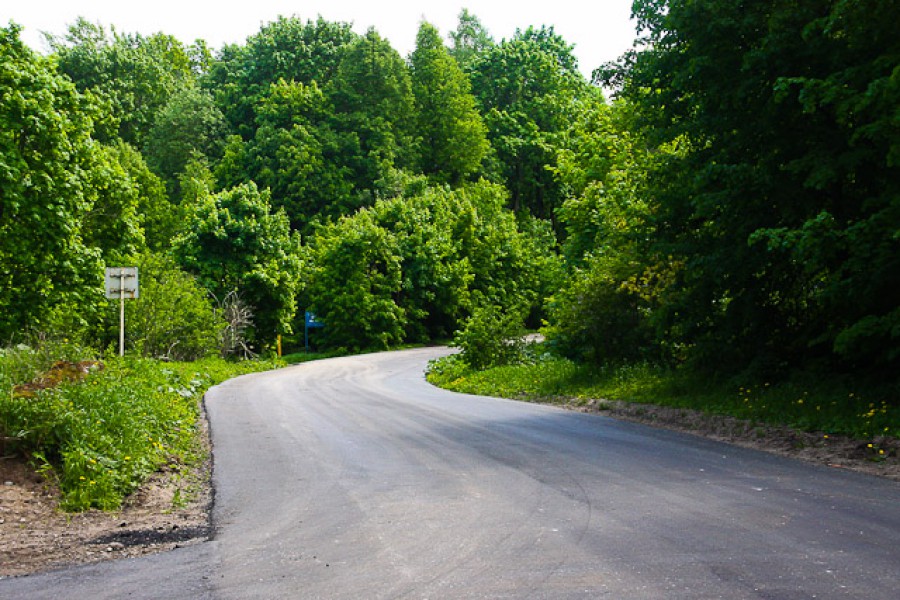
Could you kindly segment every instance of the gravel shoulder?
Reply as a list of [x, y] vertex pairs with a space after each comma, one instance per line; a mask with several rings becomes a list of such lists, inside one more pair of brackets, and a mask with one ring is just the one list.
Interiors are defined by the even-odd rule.
[[[0, 579], [51, 570], [71, 565], [146, 555], [204, 541], [211, 535], [210, 517], [212, 505], [211, 463], [201, 465], [189, 473], [159, 473], [130, 497], [121, 510], [114, 512], [91, 511], [75, 514], [58, 510], [58, 490], [19, 458], [0, 457]], [[787, 428], [763, 427], [727, 417], [711, 416], [696, 411], [597, 400], [582, 404], [559, 403], [570, 409], [607, 415], [611, 417], [680, 431], [836, 468], [852, 470], [900, 481], [900, 439], [876, 440], [876, 446], [886, 452], [881, 458], [866, 442], [818, 433], [799, 432]], [[188, 500], [176, 508], [172, 507], [176, 493]], [[204, 434], [208, 440], [208, 428], [204, 426]]]

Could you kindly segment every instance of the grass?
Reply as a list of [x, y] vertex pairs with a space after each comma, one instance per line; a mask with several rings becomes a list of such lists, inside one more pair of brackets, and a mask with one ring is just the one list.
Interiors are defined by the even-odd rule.
[[454, 391], [541, 402], [585, 403], [591, 399], [616, 400], [698, 410], [713, 414], [728, 415], [758, 423], [789, 426], [801, 430], [847, 435], [862, 440], [876, 440], [881, 437], [900, 438], [900, 398], [896, 385], [863, 385], [845, 378], [798, 376], [791, 380], [778, 383], [763, 382], [736, 384], [729, 381], [715, 381], [692, 374], [646, 364], [600, 367], [580, 365], [564, 359], [544, 354], [529, 364], [494, 367], [480, 372], [470, 369], [455, 355], [431, 363], [428, 378], [432, 383]]
[[288, 364], [295, 364], [345, 355], [346, 351], [334, 351], [324, 352], [314, 351], [308, 352], [304, 351], [294, 352], [295, 353], [284, 354], [281, 359], [284, 362]]
[[198, 427], [199, 400], [209, 387], [239, 374], [273, 368], [275, 363], [260, 361], [230, 362], [219, 359], [208, 359], [191, 363], [174, 363], [128, 357], [106, 359], [102, 369], [95, 367], [84, 377], [61, 378], [45, 388], [22, 388], [22, 384], [48, 373], [47, 356], [67, 356], [67, 360], [80, 358], [78, 349], [60, 348], [46, 354], [23, 347], [0, 352], [0, 432], [4, 453], [17, 452], [31, 458], [38, 469], [58, 482], [62, 494], [61, 505], [66, 510], [76, 511], [94, 508], [109, 510], [118, 508], [125, 496], [143, 483], [149, 475], [163, 468], [181, 470], [205, 458]]

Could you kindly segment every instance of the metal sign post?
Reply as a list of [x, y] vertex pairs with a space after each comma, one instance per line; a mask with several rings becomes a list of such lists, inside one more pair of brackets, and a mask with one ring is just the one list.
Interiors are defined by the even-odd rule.
[[124, 303], [125, 297], [135, 299], [139, 297], [138, 275], [138, 271], [137, 267], [107, 267], [105, 271], [105, 284], [106, 298], [113, 299], [118, 298], [120, 302], [120, 320], [119, 343], [119, 355], [124, 357], [125, 316], [124, 309]]

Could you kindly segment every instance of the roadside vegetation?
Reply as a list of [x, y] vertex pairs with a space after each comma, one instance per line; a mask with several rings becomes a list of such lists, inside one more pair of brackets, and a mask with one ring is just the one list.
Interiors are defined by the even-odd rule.
[[74, 511], [96, 508], [107, 510], [119, 508], [125, 496], [141, 485], [152, 473], [164, 469], [176, 477], [208, 459], [200, 430], [200, 401], [207, 388], [236, 375], [275, 367], [275, 363], [264, 361], [229, 362], [216, 357], [191, 362], [163, 362], [146, 358], [109, 356], [97, 360], [88, 350], [64, 344], [46, 344], [37, 349], [22, 345], [0, 352], [0, 446], [3, 454], [22, 453], [62, 491], [61, 508]]
[[[864, 438], [897, 434], [900, 385], [900, 141], [897, 124], [900, 8], [884, 2], [876, 12], [858, 2], [733, 4], [716, 0], [634, 0], [638, 37], [633, 50], [585, 78], [569, 45], [550, 25], [529, 26], [498, 42], [467, 9], [447, 36], [422, 22], [413, 52], [404, 58], [374, 29], [358, 35], [348, 23], [280, 17], [240, 43], [211, 50], [202, 40], [188, 46], [164, 32], [144, 37], [78, 19], [63, 35], [49, 37], [47, 56], [26, 47], [14, 22], [0, 29], [0, 340], [4, 340], [0, 432], [5, 450], [26, 453], [65, 488], [67, 507], [114, 506], [145, 474], [194, 452], [186, 436], [200, 389], [281, 349], [294, 360], [305, 346], [305, 314], [313, 313], [319, 326], [308, 332], [311, 350], [326, 355], [432, 343], [454, 337], [463, 354], [434, 368], [433, 379], [513, 396], [595, 396], [684, 406]], [[104, 297], [104, 267], [138, 266], [141, 297], [126, 302], [127, 357], [111, 358], [118, 336], [118, 307]], [[105, 369], [28, 394], [14, 388], [45, 376], [56, 361], [98, 361]], [[520, 339], [524, 330], [540, 330], [546, 339], [538, 354]]]
[[694, 410], [713, 415], [729, 416], [748, 421], [751, 427], [758, 425], [786, 426], [801, 431], [817, 433], [826, 439], [831, 435], [841, 435], [869, 442], [870, 458], [876, 461], [898, 457], [880, 446], [879, 439], [900, 437], [900, 409], [892, 400], [896, 390], [891, 386], [862, 386], [851, 378], [814, 379], [800, 377], [786, 381], [741, 383], [740, 379], [720, 380], [699, 377], [689, 372], [648, 363], [636, 363], [596, 367], [578, 363], [558, 356], [535, 344], [517, 361], [484, 369], [472, 368], [463, 355], [452, 355], [434, 362], [429, 367], [428, 380], [435, 385], [458, 392], [501, 397], [525, 401], [558, 404], [573, 408], [589, 406], [602, 410], [610, 400]]

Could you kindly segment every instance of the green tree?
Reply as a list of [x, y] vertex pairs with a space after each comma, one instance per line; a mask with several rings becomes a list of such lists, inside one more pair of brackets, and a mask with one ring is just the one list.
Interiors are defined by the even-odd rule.
[[139, 34], [120, 34], [113, 31], [111, 37], [102, 26], [79, 18], [63, 37], [50, 37], [49, 42], [57, 58], [60, 71], [70, 77], [80, 91], [90, 90], [104, 101], [106, 110], [103, 120], [97, 130], [100, 141], [112, 142], [120, 138], [138, 148], [142, 147], [159, 111], [165, 106], [176, 91], [194, 84], [194, 77], [189, 50], [173, 37], [159, 33], [146, 37]]
[[353, 206], [353, 190], [352, 171], [345, 158], [358, 152], [358, 139], [336, 131], [332, 125], [333, 110], [323, 92], [314, 82], [309, 85], [281, 80], [270, 86], [270, 94], [261, 101], [257, 109], [259, 126], [253, 139], [246, 143], [242, 155], [236, 155], [246, 177], [271, 190], [274, 205], [284, 208], [295, 229], [306, 230], [309, 222], [318, 215], [339, 216]]
[[470, 311], [470, 291], [474, 277], [464, 248], [455, 236], [459, 225], [459, 205], [455, 193], [443, 188], [428, 188], [416, 194], [378, 202], [372, 210], [379, 225], [393, 234], [402, 274], [402, 285], [393, 298], [407, 317], [404, 340], [420, 342], [448, 337], [455, 330], [459, 321]]
[[154, 123], [148, 133], [144, 149], [144, 155], [148, 164], [164, 181], [170, 198], [175, 201], [181, 197], [179, 178], [188, 163], [199, 156], [214, 162], [223, 156], [227, 132], [227, 127], [224, 116], [215, 104], [211, 94], [196, 87], [188, 87], [174, 93], [164, 107], [157, 113]]
[[[346, 143], [348, 150], [355, 147], [355, 152], [346, 154], [343, 161], [353, 171], [354, 194], [359, 200], [358, 205], [371, 204], [376, 192], [376, 183], [386, 177], [392, 169], [412, 167], [413, 161], [412, 150], [414, 133], [412, 129], [413, 101], [409, 70], [404, 60], [373, 28], [363, 35], [348, 46], [335, 76], [326, 91], [334, 108], [334, 127], [356, 143]], [[344, 212], [348, 212], [356, 206], [346, 206]]]
[[323, 89], [338, 70], [345, 49], [356, 37], [349, 24], [328, 22], [321, 18], [304, 22], [296, 17], [280, 17], [274, 21], [264, 25], [257, 34], [249, 37], [244, 46], [232, 45], [224, 47], [211, 67], [204, 83], [215, 95], [218, 103], [232, 128], [246, 140], [252, 139], [259, 124], [256, 119], [256, 107], [269, 93], [271, 85], [281, 80], [309, 85], [315, 82]]
[[439, 182], [458, 184], [477, 172], [489, 149], [485, 127], [475, 105], [468, 78], [448, 52], [434, 26], [423, 21], [419, 29], [415, 48], [410, 57], [416, 114], [416, 131], [419, 137], [418, 160], [419, 170]]
[[395, 296], [400, 293], [402, 284], [401, 262], [393, 234], [376, 223], [372, 212], [364, 209], [352, 216], [344, 217], [317, 230], [312, 241], [311, 257], [313, 266], [306, 292], [309, 299], [309, 307], [323, 322], [322, 338], [326, 344], [353, 349], [372, 348], [384, 348], [402, 341], [406, 324], [406, 312], [395, 302]]
[[[128, 144], [120, 141], [110, 147], [116, 159], [122, 167], [137, 197], [136, 216], [143, 234], [143, 243], [136, 243], [137, 248], [143, 246], [156, 250], [167, 249], [176, 233], [183, 224], [177, 202], [172, 202], [167, 195], [164, 182], [147, 166], [141, 153]], [[130, 223], [122, 223], [123, 226], [130, 227]]]
[[489, 32], [475, 15], [463, 8], [458, 17], [457, 29], [449, 34], [452, 44], [449, 52], [457, 61], [464, 71], [469, 71], [474, 62], [480, 54], [494, 46], [494, 41]]
[[453, 190], [442, 187], [419, 188], [413, 181], [407, 187], [408, 194], [376, 202], [374, 206], [319, 227], [309, 241], [312, 268], [306, 290], [309, 306], [326, 325], [320, 336], [324, 343], [352, 348], [385, 346], [403, 341], [423, 341], [450, 336], [480, 306], [502, 306], [505, 312], [526, 314], [542, 304], [542, 293], [557, 283], [558, 263], [553, 257], [553, 237], [550, 229], [531, 222], [524, 231], [519, 229], [514, 215], [504, 207], [506, 197], [502, 187], [481, 181]]
[[[84, 216], [93, 210], [100, 192], [93, 188], [97, 183], [114, 189], [118, 174], [105, 171], [110, 157], [91, 137], [93, 119], [98, 113], [89, 97], [79, 94], [72, 83], [55, 71], [52, 60], [35, 54], [20, 41], [18, 25], [0, 29], [0, 338], [7, 340], [25, 330], [46, 327], [54, 316], [81, 326], [101, 307], [103, 295], [101, 250], [90, 245], [85, 236]], [[91, 234], [96, 238], [102, 237], [96, 229]]]
[[511, 204], [514, 211], [527, 210], [539, 218], [552, 219], [561, 201], [561, 193], [549, 169], [554, 166], [561, 135], [568, 127], [572, 113], [576, 112], [578, 102], [600, 92], [590, 88], [578, 70], [572, 49], [552, 28], [518, 30], [514, 38], [483, 50], [471, 66], [472, 86], [488, 129], [488, 138], [496, 154], [502, 177], [511, 193]]
[[645, 34], [645, 45], [605, 75], [634, 106], [641, 125], [657, 147], [677, 142], [686, 150], [652, 169], [650, 193], [659, 236], [656, 247], [684, 264], [667, 305], [667, 329], [699, 364], [726, 370], [782, 371], [796, 366], [843, 366], [896, 372], [900, 292], [900, 248], [895, 233], [900, 211], [897, 156], [898, 42], [891, 25], [900, 14], [897, 3], [823, 2], [730, 4], [711, 0], [691, 2], [635, 2], [635, 13]]
[[206, 193], [201, 196], [184, 232], [175, 240], [175, 251], [180, 265], [188, 272], [196, 275], [199, 283], [221, 301], [235, 289], [254, 308], [257, 343], [270, 343], [277, 333], [290, 333], [292, 320], [296, 310], [296, 299], [302, 263], [299, 233], [290, 231], [289, 221], [282, 211], [271, 213], [268, 192], [260, 192], [252, 182], [214, 194]]

